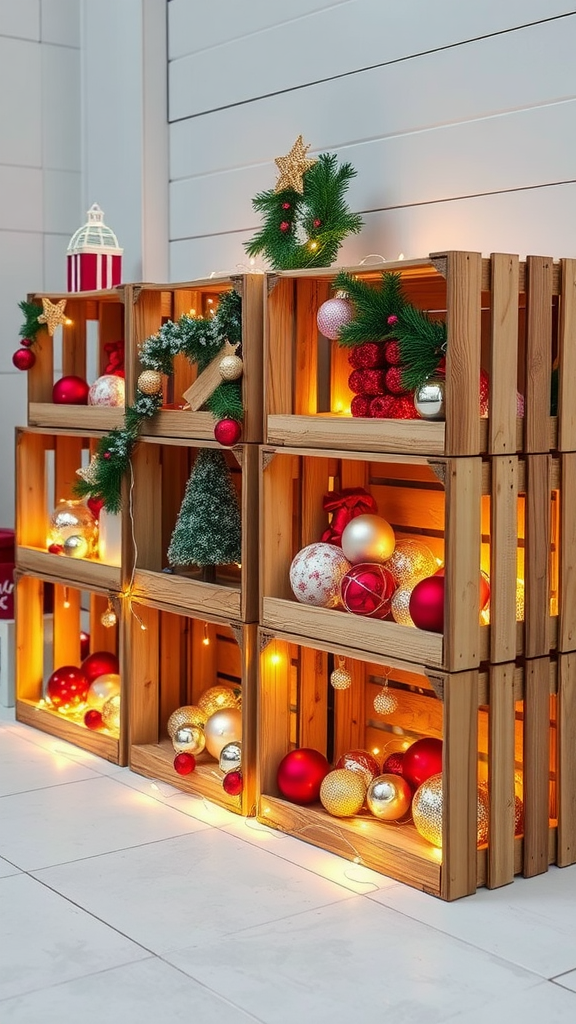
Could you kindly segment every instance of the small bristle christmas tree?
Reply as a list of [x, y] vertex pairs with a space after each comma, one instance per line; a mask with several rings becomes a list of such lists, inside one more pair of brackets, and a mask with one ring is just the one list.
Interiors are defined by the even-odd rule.
[[185, 493], [168, 549], [168, 561], [171, 566], [214, 566], [241, 562], [241, 517], [237, 493], [223, 452], [215, 449], [201, 449], [196, 459]]

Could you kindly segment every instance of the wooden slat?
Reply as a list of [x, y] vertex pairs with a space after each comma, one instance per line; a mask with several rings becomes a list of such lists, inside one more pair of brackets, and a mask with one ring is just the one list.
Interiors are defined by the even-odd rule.
[[518, 331], [519, 260], [517, 256], [506, 254], [492, 254], [491, 325], [491, 362], [489, 416], [489, 452], [495, 455], [513, 454], [516, 449]]
[[18, 580], [15, 588], [16, 674], [15, 687], [17, 700], [38, 702], [43, 695], [43, 655], [44, 624], [43, 617], [43, 594], [44, 590], [42, 582], [36, 578], [22, 575]]
[[142, 630], [139, 621], [127, 611], [128, 625], [126, 640], [126, 662], [130, 667], [129, 690], [130, 705], [129, 712], [129, 730], [131, 754], [133, 746], [144, 743], [156, 743], [158, 738], [159, 703], [158, 680], [159, 650], [160, 637], [159, 630], [159, 612], [139, 603], [136, 610], [139, 618], [146, 629]]
[[54, 663], [55, 667], [66, 666], [76, 666], [80, 664], [80, 591], [74, 587], [63, 584], [54, 586], [54, 620], [53, 651]]
[[450, 672], [476, 667], [480, 662], [479, 639], [479, 583], [481, 524], [481, 460], [477, 458], [450, 460], [446, 468], [445, 607], [444, 621], [445, 666]]
[[[35, 337], [34, 352], [36, 359], [34, 366], [27, 373], [29, 410], [32, 403], [51, 403], [54, 381], [54, 348], [53, 339], [48, 333], [47, 329], [42, 328]], [[28, 301], [39, 303], [36, 296], [28, 296]]]
[[[264, 301], [267, 279], [265, 275], [247, 274], [240, 279], [242, 298], [242, 356], [244, 364], [244, 372], [242, 380], [242, 390], [244, 410], [243, 439], [248, 442], [260, 442], [264, 439], [263, 380], [264, 343], [263, 339], [264, 325]], [[238, 290], [240, 285], [233, 279]]]
[[489, 795], [489, 834], [487, 886], [495, 889], [514, 880], [514, 843], [515, 781], [514, 777], [515, 749], [514, 664], [492, 666], [490, 670], [489, 740], [488, 763]]
[[[188, 655], [188, 677], [189, 681], [188, 702], [195, 705], [204, 691], [215, 684], [217, 671], [217, 646], [216, 642], [217, 628], [213, 622], [195, 618], [188, 623], [191, 634]], [[208, 639], [208, 644], [203, 642]]]
[[297, 281], [296, 288], [296, 328], [295, 351], [295, 380], [293, 412], [298, 415], [314, 415], [318, 410], [318, 330], [316, 324], [316, 314], [319, 307], [318, 283], [311, 278]]
[[110, 628], [102, 625], [101, 620], [102, 613], [107, 609], [108, 604], [107, 595], [94, 592], [90, 592], [90, 627], [89, 631], [90, 635], [90, 648], [91, 652], [100, 651], [107, 651], [112, 653], [116, 653], [118, 649], [118, 626]]
[[123, 426], [124, 416], [124, 409], [119, 407], [75, 406], [56, 405], [45, 402], [32, 402], [29, 406], [29, 425], [50, 430], [59, 429], [65, 429], [84, 432], [89, 431], [107, 432], [117, 427]]
[[145, 600], [154, 602], [157, 607], [183, 614], [194, 613], [209, 616], [220, 616], [238, 621], [241, 619], [241, 596], [240, 591], [224, 585], [207, 583], [187, 577], [146, 570], [137, 569], [134, 575], [132, 591], [134, 596], [138, 601]]
[[[353, 659], [345, 659], [343, 667], [351, 674], [351, 686], [346, 690], [334, 690], [334, 760], [349, 750], [366, 748], [366, 719], [365, 710], [366, 698], [365, 693], [367, 668], [364, 662]], [[339, 662], [336, 656], [334, 668], [339, 668]]]
[[576, 747], [576, 654], [561, 654], [558, 660], [558, 693], [557, 716], [558, 740], [557, 763], [558, 815], [558, 833], [557, 864], [562, 867], [567, 866], [576, 862], [576, 760], [574, 754]]
[[241, 606], [240, 615], [243, 622], [257, 622], [259, 615], [259, 564], [260, 558], [259, 535], [259, 451], [257, 445], [243, 445], [242, 460], [242, 490], [241, 501], [242, 535]]
[[137, 553], [137, 566], [145, 569], [161, 572], [166, 554], [162, 547], [162, 485], [161, 452], [158, 445], [142, 444], [137, 447], [133, 456], [134, 489], [133, 493], [134, 531]]
[[576, 259], [565, 259], [560, 261], [561, 269], [560, 322], [558, 336], [558, 367], [559, 371], [558, 390], [558, 450], [576, 452], [576, 408], [573, 395], [573, 388], [576, 377]]
[[551, 646], [550, 631], [550, 535], [551, 517], [550, 502], [551, 486], [550, 482], [551, 462], [549, 455], [528, 455], [526, 462], [525, 591], [525, 654], [530, 658], [548, 655]]
[[277, 278], [268, 297], [266, 313], [264, 341], [265, 379], [265, 415], [293, 414], [293, 350], [294, 338], [295, 286], [293, 280]]
[[[173, 361], [172, 389], [174, 403], [178, 404], [187, 388], [197, 379], [197, 366], [182, 354], [177, 354]], [[182, 315], [199, 315], [201, 307], [201, 295], [196, 289], [175, 288], [172, 294], [172, 318], [176, 323]]]
[[[104, 373], [109, 357], [104, 348], [106, 344], [124, 339], [124, 306], [123, 301], [115, 302], [100, 302], [98, 309], [99, 328], [98, 337], [99, 354], [98, 363], [100, 375]], [[120, 288], [120, 294], [123, 300], [124, 291]], [[125, 366], [128, 354], [125, 348]]]
[[494, 457], [491, 463], [492, 489], [490, 504], [490, 661], [496, 663], [511, 661], [516, 657], [516, 609], [518, 486], [518, 460], [516, 456]]
[[479, 253], [449, 252], [447, 256], [447, 315], [448, 343], [446, 357], [446, 429], [445, 452], [449, 455], [477, 455], [480, 451], [480, 424], [479, 409], [476, 400], [463, 401], [462, 396], [476, 396], [479, 392], [480, 357], [481, 343], [480, 317], [481, 303], [481, 257]]
[[335, 448], [341, 451], [387, 452], [391, 453], [443, 455], [445, 450], [444, 439], [446, 426], [444, 422], [423, 421], [417, 424], [413, 421], [350, 418], [346, 416], [293, 416], [289, 414], [274, 413], [268, 415], [266, 436], [269, 443], [302, 447]]
[[561, 458], [560, 521], [560, 548], [559, 563], [560, 569], [559, 592], [559, 630], [558, 647], [561, 652], [576, 650], [576, 509], [576, 453], [563, 453]]
[[82, 300], [76, 300], [72, 298], [67, 300], [65, 313], [71, 322], [62, 326], [62, 366], [63, 376], [75, 375], [85, 380], [87, 375], [86, 328], [86, 302]]
[[444, 698], [443, 793], [441, 894], [445, 900], [452, 900], [472, 893], [476, 890], [477, 814], [477, 740], [478, 672], [472, 671], [447, 676], [445, 680]]
[[[259, 662], [259, 689], [257, 729], [259, 745], [258, 761], [259, 765], [258, 791], [259, 799], [262, 793], [273, 794], [278, 793], [276, 778], [278, 765], [290, 748], [290, 657], [288, 644], [280, 640], [274, 640], [263, 649]], [[263, 637], [260, 629], [259, 638]]]
[[299, 705], [299, 746], [317, 749], [326, 756], [327, 753], [327, 654], [309, 648], [300, 648]]
[[16, 560], [19, 568], [31, 574], [39, 575], [52, 581], [61, 578], [64, 572], [67, 581], [74, 586], [93, 588], [116, 592], [120, 591], [121, 569], [94, 560], [69, 558], [59, 555], [51, 554], [44, 550], [40, 550], [24, 547], [16, 547]]
[[[161, 532], [161, 539], [163, 566], [167, 565], [167, 553], [171, 538], [181, 506], [190, 474], [188, 463], [188, 451], [178, 446], [164, 445], [159, 452], [161, 464], [161, 478], [162, 482], [160, 494], [162, 527]], [[141, 484], [142, 489], [147, 486], [147, 479], [142, 479]], [[140, 491], [144, 500], [148, 500], [146, 491]], [[192, 455], [198, 454], [193, 450]]]
[[527, 287], [526, 379], [525, 410], [525, 451], [531, 453], [543, 453], [549, 451], [550, 388], [552, 365], [552, 319], [553, 263], [550, 257], [529, 256], [526, 261]]
[[56, 436], [54, 440], [55, 455], [54, 476], [54, 508], [60, 500], [69, 500], [74, 498], [73, 488], [78, 479], [76, 470], [81, 467], [83, 442], [81, 437], [70, 437]]
[[[261, 461], [260, 497], [260, 537], [261, 557], [260, 577], [261, 581], [260, 592], [262, 596], [274, 595], [275, 597], [290, 598], [291, 591], [286, 567], [290, 565], [292, 557], [292, 539], [291, 535], [292, 505], [293, 459], [275, 456], [265, 469]], [[261, 450], [261, 460], [266, 458], [268, 454]]]
[[48, 515], [46, 485], [46, 452], [52, 441], [44, 435], [23, 430], [17, 429], [16, 436], [16, 546], [32, 546], [45, 549], [48, 533]]
[[87, 729], [83, 724], [68, 720], [63, 716], [20, 699], [16, 705], [16, 716], [17, 720], [31, 727], [70, 743], [99, 757], [112, 763], [121, 765], [119, 750], [119, 741], [112, 735], [102, 732], [97, 732]]
[[525, 676], [524, 722], [523, 758], [524, 762], [524, 858], [523, 873], [526, 878], [548, 870], [549, 793], [550, 696], [550, 665], [548, 657], [526, 661]]
[[187, 621], [180, 616], [160, 614], [160, 653], [158, 678], [159, 704], [158, 734], [160, 740], [165, 737], [168, 718], [176, 708], [186, 703], [186, 653]]
[[323, 507], [323, 498], [329, 489], [329, 476], [336, 468], [331, 460], [323, 458], [311, 458], [302, 460], [301, 469], [301, 505], [300, 510], [301, 532], [301, 546], [304, 547], [309, 544], [319, 541], [324, 530], [328, 525], [328, 516]]

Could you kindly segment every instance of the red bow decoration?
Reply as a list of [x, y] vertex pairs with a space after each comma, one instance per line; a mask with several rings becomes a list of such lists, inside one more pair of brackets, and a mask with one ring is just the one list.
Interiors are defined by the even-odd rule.
[[341, 538], [344, 529], [352, 519], [362, 514], [377, 513], [377, 505], [373, 497], [364, 488], [345, 488], [341, 491], [330, 491], [323, 497], [323, 507], [325, 511], [333, 513], [331, 522], [322, 535], [321, 541], [341, 546]]
[[104, 345], [104, 349], [108, 361], [104, 371], [105, 374], [111, 374], [120, 376], [124, 376], [124, 342], [120, 340], [115, 342], [110, 342]]

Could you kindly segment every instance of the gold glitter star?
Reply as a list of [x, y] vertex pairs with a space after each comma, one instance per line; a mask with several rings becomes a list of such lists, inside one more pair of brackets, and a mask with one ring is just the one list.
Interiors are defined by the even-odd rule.
[[306, 154], [311, 145], [304, 145], [302, 135], [299, 135], [290, 152], [286, 156], [274, 158], [280, 173], [275, 189], [276, 194], [290, 188], [302, 194], [304, 190], [303, 179], [303, 174], [318, 161], [306, 158]]
[[76, 475], [78, 476], [87, 483], [91, 485], [95, 484], [96, 482], [95, 476], [97, 471], [98, 459], [97, 455], [93, 455], [91, 459], [90, 463], [87, 467], [78, 469], [76, 471]]
[[67, 319], [64, 313], [67, 300], [65, 299], [60, 300], [56, 303], [52, 303], [48, 298], [42, 297], [43, 312], [38, 318], [38, 323], [46, 324], [50, 336], [53, 336], [55, 330], [58, 325], [67, 323]]

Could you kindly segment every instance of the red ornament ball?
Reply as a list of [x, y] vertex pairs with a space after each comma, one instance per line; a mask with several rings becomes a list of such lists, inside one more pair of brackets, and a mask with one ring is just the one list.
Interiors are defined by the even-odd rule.
[[86, 727], [92, 730], [97, 730], [101, 728], [103, 724], [102, 714], [99, 710], [92, 708], [84, 714], [84, 723]]
[[63, 377], [54, 384], [52, 397], [55, 404], [71, 404], [86, 405], [88, 400], [89, 386], [87, 382], [78, 376], [71, 375]]
[[119, 674], [119, 661], [116, 655], [107, 651], [98, 651], [88, 655], [82, 663], [81, 669], [89, 684], [101, 676], [110, 673]]
[[214, 437], [222, 446], [230, 447], [236, 444], [240, 440], [242, 429], [241, 424], [234, 420], [230, 419], [223, 419], [218, 422], [214, 429]]
[[402, 762], [403, 776], [416, 788], [432, 776], [442, 772], [442, 740], [436, 738], [428, 737], [416, 741], [405, 751]]
[[348, 358], [350, 365], [356, 369], [379, 368], [386, 364], [384, 353], [384, 348], [381, 343], [368, 341], [356, 346], [351, 352]]
[[12, 361], [15, 367], [20, 370], [23, 371], [29, 370], [36, 362], [36, 357], [33, 351], [29, 348], [23, 347], [15, 352], [12, 357]]
[[193, 772], [196, 766], [196, 758], [191, 754], [184, 752], [176, 755], [174, 759], [173, 766], [178, 774], [184, 776]]
[[409, 604], [409, 612], [414, 624], [417, 628], [438, 633], [442, 633], [444, 629], [444, 577], [436, 574], [418, 582], [412, 591]]
[[391, 314], [387, 319], [387, 324], [391, 326], [392, 326], [398, 322], [398, 316], [394, 314]]
[[46, 695], [52, 705], [57, 708], [67, 709], [72, 708], [84, 702], [86, 698], [89, 684], [83, 672], [77, 666], [63, 666], [52, 673], [47, 684]]
[[351, 415], [355, 418], [361, 418], [370, 417], [371, 401], [369, 396], [359, 394], [354, 396], [351, 402]]
[[355, 749], [342, 754], [337, 761], [335, 765], [335, 769], [347, 769], [356, 772], [362, 776], [367, 786], [381, 773], [379, 763], [373, 755], [368, 751], [361, 749]]
[[82, 660], [88, 657], [90, 650], [90, 635], [82, 630], [80, 633], [80, 656]]
[[243, 789], [243, 777], [241, 771], [232, 771], [225, 774], [222, 784], [223, 788], [226, 793], [231, 796], [236, 796], [240, 795]]
[[343, 577], [341, 583], [341, 597], [346, 610], [354, 614], [381, 619], [385, 618], [389, 614], [391, 598], [396, 588], [396, 583], [392, 574], [383, 565], [372, 563], [360, 563], [353, 566]]
[[283, 202], [282, 205], [282, 209], [283, 209], [287, 210], [291, 208], [291, 204], [288, 202]]
[[93, 497], [89, 497], [86, 502], [87, 506], [93, 514], [94, 517], [98, 522], [100, 513], [104, 505], [104, 499], [100, 498]]
[[33, 339], [27, 338], [22, 338], [21, 341], [21, 345], [27, 348], [29, 348], [33, 343]]
[[394, 413], [394, 418], [399, 419], [418, 419], [418, 416], [412, 395], [404, 395], [396, 399], [396, 403]]
[[317, 228], [322, 225], [320, 224], [322, 223], [320, 219], [316, 218], [313, 222], [313, 226], [316, 228]]
[[303, 805], [312, 803], [318, 800], [322, 781], [330, 770], [330, 766], [324, 755], [312, 748], [301, 748], [292, 751], [283, 758], [278, 767], [277, 780], [278, 788], [282, 796], [295, 803]]
[[386, 343], [384, 347], [384, 353], [387, 363], [393, 366], [399, 366], [402, 362], [402, 357], [398, 341], [396, 339], [392, 339]]
[[49, 545], [48, 552], [54, 554], [58, 554], [58, 555], [62, 554], [64, 550], [63, 545], [54, 543]]
[[404, 751], [395, 751], [388, 756], [384, 762], [382, 770], [382, 774], [394, 774], [402, 776], [404, 775], [403, 765], [404, 757]]

